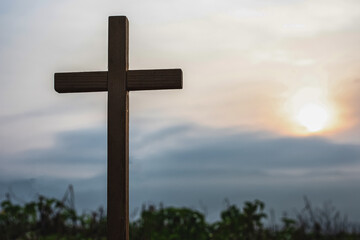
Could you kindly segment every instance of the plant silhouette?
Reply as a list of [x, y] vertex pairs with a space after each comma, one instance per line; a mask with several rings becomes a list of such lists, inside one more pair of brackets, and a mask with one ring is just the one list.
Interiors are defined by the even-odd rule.
[[[184, 208], [147, 206], [143, 207], [139, 218], [130, 223], [130, 240], [137, 240], [222, 240], [289, 240], [338, 239], [351, 240], [360, 239], [359, 227], [348, 223], [347, 218], [342, 216], [331, 204], [327, 203], [321, 208], [313, 208], [309, 200], [305, 198], [305, 206], [293, 219], [283, 215], [281, 224], [274, 226], [266, 225], [267, 215], [264, 211], [266, 205], [261, 201], [257, 200], [245, 202], [242, 208], [228, 203], [225, 209], [220, 214], [220, 220], [213, 223], [207, 223], [204, 214], [196, 210]], [[23, 239], [41, 239], [45, 240], [62, 239], [106, 239], [107, 227], [106, 215], [103, 207], [89, 213], [78, 214], [66, 201], [39, 195], [36, 200], [22, 205], [15, 204], [9, 199], [1, 201], [0, 222], [0, 239], [4, 240]]]

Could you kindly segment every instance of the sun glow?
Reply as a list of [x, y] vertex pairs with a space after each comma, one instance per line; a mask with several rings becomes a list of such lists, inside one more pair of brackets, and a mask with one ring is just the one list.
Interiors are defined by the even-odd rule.
[[331, 99], [326, 88], [316, 87], [303, 87], [291, 93], [289, 93], [288, 98], [285, 104], [285, 110], [290, 124], [289, 129], [292, 133], [297, 135], [320, 134], [326, 134], [336, 130], [335, 113], [334, 105], [330, 99]]
[[326, 111], [326, 107], [319, 104], [307, 104], [300, 108], [300, 109], [296, 117], [296, 120], [310, 132], [317, 132], [323, 130], [326, 126], [328, 122], [329, 118], [329, 114], [327, 110]]

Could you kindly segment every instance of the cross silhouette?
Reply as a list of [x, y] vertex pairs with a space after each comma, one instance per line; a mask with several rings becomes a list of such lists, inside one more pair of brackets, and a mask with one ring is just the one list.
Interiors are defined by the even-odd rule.
[[108, 91], [108, 142], [107, 189], [107, 212], [108, 240], [129, 240], [129, 95], [129, 91], [144, 90], [171, 89], [182, 89], [182, 69], [142, 70], [128, 70], [128, 60], [129, 28], [128, 19], [124, 16], [111, 16], [109, 19], [108, 42], [108, 71], [92, 72], [55, 73], [54, 78], [55, 90], [60, 93]]

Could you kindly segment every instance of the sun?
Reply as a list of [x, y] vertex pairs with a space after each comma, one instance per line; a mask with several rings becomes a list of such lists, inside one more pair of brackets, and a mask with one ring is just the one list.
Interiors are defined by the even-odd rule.
[[318, 104], [312, 103], [304, 105], [300, 108], [298, 113], [297, 114], [296, 118], [297, 122], [306, 128], [308, 132], [317, 132], [322, 130], [326, 127], [329, 120], [329, 114], [325, 106]]
[[330, 93], [326, 87], [316, 86], [306, 86], [290, 91], [285, 95], [286, 99], [284, 103], [284, 113], [287, 117], [288, 124], [286, 130], [288, 133], [302, 136], [317, 134], [331, 134], [336, 128], [337, 121], [336, 120], [336, 111], [334, 103], [331, 99]]

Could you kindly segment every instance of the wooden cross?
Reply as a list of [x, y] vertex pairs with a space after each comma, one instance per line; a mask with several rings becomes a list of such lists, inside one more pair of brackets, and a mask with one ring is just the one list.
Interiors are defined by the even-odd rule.
[[55, 83], [55, 90], [60, 93], [108, 91], [108, 155], [107, 178], [107, 214], [108, 240], [129, 240], [129, 91], [144, 90], [171, 89], [182, 89], [182, 69], [150, 70], [128, 70], [128, 54], [129, 30], [127, 17], [123, 16], [111, 16], [109, 19], [108, 42], [108, 71], [94, 72], [55, 73], [54, 77]]

